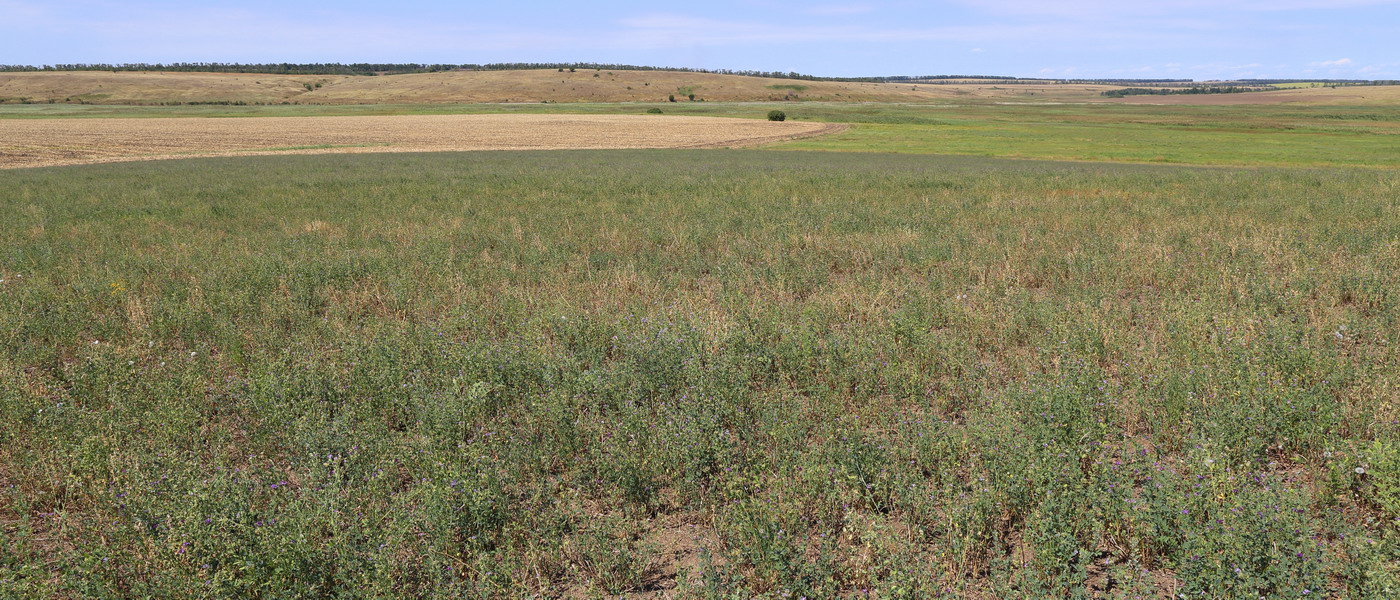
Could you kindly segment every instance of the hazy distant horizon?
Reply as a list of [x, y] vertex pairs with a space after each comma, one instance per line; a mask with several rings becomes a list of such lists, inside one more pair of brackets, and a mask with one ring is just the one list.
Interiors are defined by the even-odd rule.
[[717, 1], [701, 5], [674, 6], [623, 0], [579, 5], [556, 1], [464, 6], [442, 0], [411, 0], [394, 5], [352, 0], [329, 6], [303, 0], [215, 0], [194, 5], [167, 0], [75, 1], [0, 0], [0, 64], [226, 62], [343, 62], [418, 63], [587, 62], [715, 69], [793, 72], [830, 77], [952, 74], [1081, 79], [1110, 78], [1223, 80], [1249, 78], [1298, 79], [1400, 79], [1400, 56], [1392, 39], [1400, 18], [1400, 0], [1243, 0], [1239, 1], [1163, 0], [1146, 5], [1105, 0], [1069, 0], [1053, 3], [1024, 0], [870, 1], [819, 3]]
[[[150, 66], [152, 71], [164, 67], [205, 64], [230, 66], [285, 65], [389, 65], [402, 66], [417, 65], [426, 69], [436, 66], [459, 67], [445, 70], [478, 70], [471, 67], [480, 67], [484, 70], [504, 70], [501, 65], [520, 65], [520, 69], [540, 68], [553, 69], [558, 65], [573, 65], [579, 68], [591, 68], [597, 66], [622, 70], [629, 68], [660, 71], [692, 71], [750, 76], [770, 75], [776, 77], [792, 77], [794, 72], [760, 71], [718, 68], [714, 69], [671, 65], [590, 63], [586, 62], [530, 63], [519, 61], [509, 61], [505, 63], [443, 63], [416, 61], [403, 63], [380, 61], [351, 62], [345, 61], [324, 61], [313, 63], [302, 63], [291, 61], [274, 61], [255, 63], [242, 63], [231, 61], [169, 61], [156, 63], [108, 63], [86, 62], [34, 64], [0, 64], [0, 72], [23, 72], [30, 68], [45, 72], [95, 71], [100, 69], [69, 69], [62, 66], [112, 66], [131, 72], [141, 72], [131, 67]], [[1051, 77], [997, 73], [891, 73], [848, 76], [836, 76], [817, 73], [795, 73], [799, 78], [828, 79], [883, 79], [907, 78], [918, 80], [951, 79], [1001, 79], [1025, 81], [1139, 81], [1146, 82], [1191, 81], [1197, 83], [1249, 81], [1390, 82], [1385, 78], [1343, 78], [1315, 77], [1309, 78], [1269, 77], [1229, 79], [1200, 79], [1169, 77], [1097, 77], [1090, 75], [1071, 77]], [[215, 71], [233, 73], [266, 73], [270, 71], [250, 70], [246, 71]], [[413, 71], [383, 71], [387, 74], [407, 74]]]

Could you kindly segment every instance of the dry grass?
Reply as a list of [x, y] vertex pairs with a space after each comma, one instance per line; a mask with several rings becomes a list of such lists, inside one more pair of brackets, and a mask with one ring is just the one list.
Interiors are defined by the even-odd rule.
[[[251, 74], [104, 72], [0, 73], [0, 102], [83, 102], [99, 104], [146, 104], [172, 102], [228, 102], [267, 103], [293, 102], [308, 104], [575, 102], [664, 102], [673, 94], [679, 102], [689, 101], [689, 93], [705, 101], [761, 101], [806, 100], [846, 102], [909, 102], [1001, 100], [1044, 101], [1086, 101], [1113, 86], [1036, 84], [1014, 85], [986, 81], [933, 85], [809, 81], [670, 71], [592, 71], [562, 72], [548, 69], [507, 71], [461, 71], [369, 77]], [[308, 92], [306, 84], [323, 86]]]
[[1095, 97], [1109, 86], [960, 84], [954, 85], [900, 84], [810, 81], [667, 71], [588, 71], [524, 70], [520, 71], [463, 71], [347, 79], [303, 95], [298, 101], [334, 104], [379, 103], [525, 102], [660, 102], [673, 95], [680, 101], [687, 101], [690, 93], [705, 101], [760, 101], [803, 100], [850, 102], [920, 102], [950, 100], [1030, 98], [1059, 99]]
[[431, 115], [427, 116], [293, 117], [229, 119], [72, 119], [0, 120], [0, 168], [11, 168], [188, 157], [194, 155], [492, 150], [661, 148], [747, 146], [843, 130], [842, 124], [682, 116], [601, 115]]
[[0, 102], [135, 104], [218, 102], [329, 104], [414, 104], [544, 102], [665, 102], [669, 95], [684, 103], [691, 93], [706, 101], [943, 102], [1086, 102], [1217, 105], [1301, 103], [1312, 104], [1400, 104], [1400, 86], [1289, 89], [1257, 93], [1168, 96], [1137, 96], [1119, 99], [1102, 98], [1101, 92], [1125, 86], [1074, 84], [1012, 84], [990, 81], [962, 81], [938, 84], [829, 82], [667, 71], [559, 71], [547, 70], [461, 71], [369, 77], [361, 76], [135, 72], [78, 72], [0, 73]]
[[1355, 87], [1285, 89], [1273, 91], [1226, 94], [1177, 95], [1171, 96], [1133, 96], [1112, 100], [1113, 102], [1135, 104], [1188, 105], [1260, 105], [1283, 104], [1352, 105], [1389, 105], [1400, 104], [1400, 86], [1353, 86]]
[[212, 73], [110, 72], [82, 71], [73, 72], [0, 73], [0, 101], [18, 102], [24, 99], [34, 102], [84, 102], [94, 104], [143, 104], [173, 102], [205, 102], [242, 101], [252, 103], [274, 103], [286, 101], [306, 92], [305, 84], [331, 85], [347, 77], [319, 75], [228, 74]]

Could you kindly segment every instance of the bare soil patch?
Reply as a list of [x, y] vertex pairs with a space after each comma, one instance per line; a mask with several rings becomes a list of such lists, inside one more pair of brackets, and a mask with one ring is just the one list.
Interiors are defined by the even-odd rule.
[[684, 116], [624, 115], [427, 115], [423, 116], [284, 117], [212, 119], [197, 118], [15, 119], [0, 120], [0, 168], [11, 168], [226, 155], [301, 153], [397, 152], [496, 150], [671, 148], [749, 146], [843, 130], [844, 124]]

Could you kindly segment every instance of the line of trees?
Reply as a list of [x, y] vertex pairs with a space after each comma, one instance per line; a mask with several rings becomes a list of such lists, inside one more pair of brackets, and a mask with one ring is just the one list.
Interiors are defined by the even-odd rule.
[[26, 65], [0, 65], [0, 72], [88, 71], [132, 72], [137, 71], [244, 73], [286, 74], [307, 75], [370, 75], [402, 73], [431, 72], [459, 68], [459, 65], [407, 64], [399, 63], [221, 63], [183, 62], [179, 63], [130, 63], [114, 64], [98, 63], [60, 64], [36, 66]]
[[365, 76], [462, 70], [479, 71], [545, 69], [590, 70], [671, 71], [818, 81], [867, 82], [897, 82], [948, 79], [1016, 80], [1021, 78], [1000, 76], [954, 75], [855, 77], [823, 77], [795, 72], [667, 67], [591, 62], [557, 63], [518, 62], [479, 64], [473, 63], [451, 64], [400, 63], [256, 63], [180, 62], [176, 63], [85, 63], [41, 65], [0, 65], [0, 72], [89, 71], [131, 72], [136, 71], [293, 74], [302, 75], [361, 75]]
[[1254, 92], [1272, 90], [1278, 88], [1264, 87], [1224, 86], [1196, 86], [1183, 88], [1128, 88], [1101, 92], [1101, 96], [1119, 98], [1128, 96], [1147, 95], [1190, 95], [1213, 94], [1225, 94]]

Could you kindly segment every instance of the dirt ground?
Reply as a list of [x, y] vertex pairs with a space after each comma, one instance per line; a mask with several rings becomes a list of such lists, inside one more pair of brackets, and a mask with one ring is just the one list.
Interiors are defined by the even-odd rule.
[[423, 116], [284, 117], [221, 119], [191, 118], [31, 119], [0, 119], [0, 169], [202, 156], [298, 153], [393, 152], [492, 150], [666, 148], [747, 146], [838, 131], [846, 126], [826, 123], [683, 116], [631, 115], [433, 115]]

